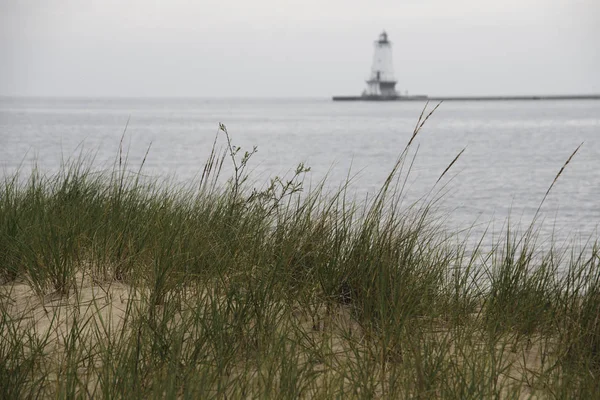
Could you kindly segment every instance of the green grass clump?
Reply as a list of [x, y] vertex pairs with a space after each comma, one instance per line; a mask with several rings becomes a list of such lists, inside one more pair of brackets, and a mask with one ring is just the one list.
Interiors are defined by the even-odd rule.
[[[538, 249], [533, 228], [518, 236], [507, 227], [505, 240], [489, 249], [471, 247], [447, 233], [436, 210], [437, 197], [401, 208], [403, 186], [413, 161], [407, 159], [408, 150], [427, 118], [422, 115], [408, 144], [375, 199], [363, 205], [347, 198], [348, 181], [335, 193], [324, 193], [324, 183], [306, 192], [302, 189], [306, 167], [300, 164], [289, 179], [275, 178], [259, 191], [248, 183], [247, 166], [255, 150], [241, 154], [222, 124], [219, 135], [226, 136], [226, 149], [220, 154], [214, 148], [198, 182], [185, 186], [158, 182], [128, 169], [121, 155], [110, 172], [97, 172], [82, 158], [64, 166], [58, 174], [48, 177], [35, 170], [27, 179], [17, 175], [5, 178], [0, 194], [0, 398], [60, 397], [127, 398], [524, 398], [595, 398], [600, 390], [600, 255], [597, 242], [581, 250]], [[227, 159], [231, 160], [233, 175], [226, 183], [218, 178]]]

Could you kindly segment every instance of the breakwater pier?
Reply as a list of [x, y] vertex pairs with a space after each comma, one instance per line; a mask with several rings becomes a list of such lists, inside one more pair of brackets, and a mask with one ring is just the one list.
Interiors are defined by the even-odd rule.
[[508, 96], [428, 96], [424, 95], [406, 96], [394, 95], [396, 96], [367, 95], [361, 96], [334, 96], [332, 101], [504, 101], [527, 100], [600, 100], [600, 94], [577, 94], [573, 95], [530, 95]]

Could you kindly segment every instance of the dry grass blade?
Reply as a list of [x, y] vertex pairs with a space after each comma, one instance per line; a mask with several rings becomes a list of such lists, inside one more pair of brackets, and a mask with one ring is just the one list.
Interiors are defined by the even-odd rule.
[[527, 234], [522, 238], [528, 237], [532, 231], [542, 206], [553, 187], [567, 166], [578, 151], [584, 143], [583, 141], [573, 152], [566, 161], [561, 168], [557, 174], [546, 192], [539, 205], [535, 213], [531, 223], [527, 231]]
[[221, 127], [219, 126], [212, 145], [211, 152], [204, 166], [201, 178], [200, 179], [200, 185], [201, 189], [204, 186], [205, 182], [213, 169], [216, 157], [216, 147], [217, 141]]
[[144, 156], [140, 166], [140, 173], [146, 161], [153, 142], [150, 142]]
[[122, 165], [123, 144], [123, 141], [130, 122], [131, 115], [129, 115], [120, 140], [119, 147], [119, 167], [123, 166]]
[[427, 115], [424, 119], [422, 117], [426, 108], [429, 103], [430, 102], [427, 102], [419, 118], [416, 126], [412, 136], [407, 145], [406, 148], [410, 147], [414, 139], [422, 128], [426, 122], [430, 117], [439, 107], [443, 102], [444, 101], [440, 101]]
[[462, 149], [458, 154], [446, 168], [440, 176], [436, 182], [436, 184], [440, 181], [447, 172], [454, 164], [456, 162], [466, 149], [466, 147]]
[[435, 111], [440, 107], [443, 102], [444, 101], [440, 101], [428, 114], [424, 120], [423, 120], [419, 126], [419, 130], [423, 127], [426, 122]]
[[573, 152], [561, 168], [554, 179], [552, 183], [545, 194], [540, 205], [541, 208], [541, 206], [555, 184], [563, 172], [566, 167], [570, 162], [575, 155], [583, 144], [583, 141]]
[[413, 137], [418, 131], [419, 127], [423, 118], [424, 113], [428, 106], [429, 102], [430, 101], [427, 101], [420, 114], [414, 129], [413, 132]]

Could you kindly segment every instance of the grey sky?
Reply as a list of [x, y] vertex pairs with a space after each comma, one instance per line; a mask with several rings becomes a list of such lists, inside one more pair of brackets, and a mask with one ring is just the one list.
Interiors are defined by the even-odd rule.
[[0, 0], [0, 95], [95, 96], [320, 96], [360, 94], [369, 73], [374, 41], [382, 29], [386, 29], [393, 43], [397, 89], [415, 94], [450, 95], [600, 93], [600, 0], [372, 0], [368, 1], [328, 0]]

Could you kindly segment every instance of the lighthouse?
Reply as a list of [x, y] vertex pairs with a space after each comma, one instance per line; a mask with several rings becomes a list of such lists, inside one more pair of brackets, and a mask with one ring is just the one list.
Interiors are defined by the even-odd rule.
[[371, 72], [369, 78], [366, 82], [368, 87], [363, 95], [370, 96], [393, 97], [399, 96], [395, 89], [396, 82], [394, 74], [392, 48], [391, 43], [388, 39], [387, 33], [384, 30], [379, 36], [378, 40], [374, 44], [374, 52]]
[[393, 59], [391, 42], [389, 41], [387, 33], [384, 30], [379, 36], [378, 40], [374, 44], [374, 53], [370, 76], [366, 81], [367, 87], [360, 96], [333, 96], [332, 101], [428, 101], [432, 100], [439, 101], [487, 101], [510, 100], [588, 100], [592, 99], [596, 100], [600, 100], [600, 94], [559, 95], [551, 96], [536, 95], [506, 96], [447, 96], [443, 97], [439, 96], [431, 97], [427, 95], [421, 94], [402, 95], [396, 92], [395, 86], [397, 82], [394, 75]]
[[372, 65], [370, 75], [366, 81], [367, 87], [360, 96], [333, 96], [333, 101], [413, 101], [428, 100], [428, 95], [402, 95], [396, 92], [395, 86], [397, 82], [395, 78], [393, 63], [392, 45], [388, 38], [388, 35], [384, 30], [374, 44], [374, 51]]

